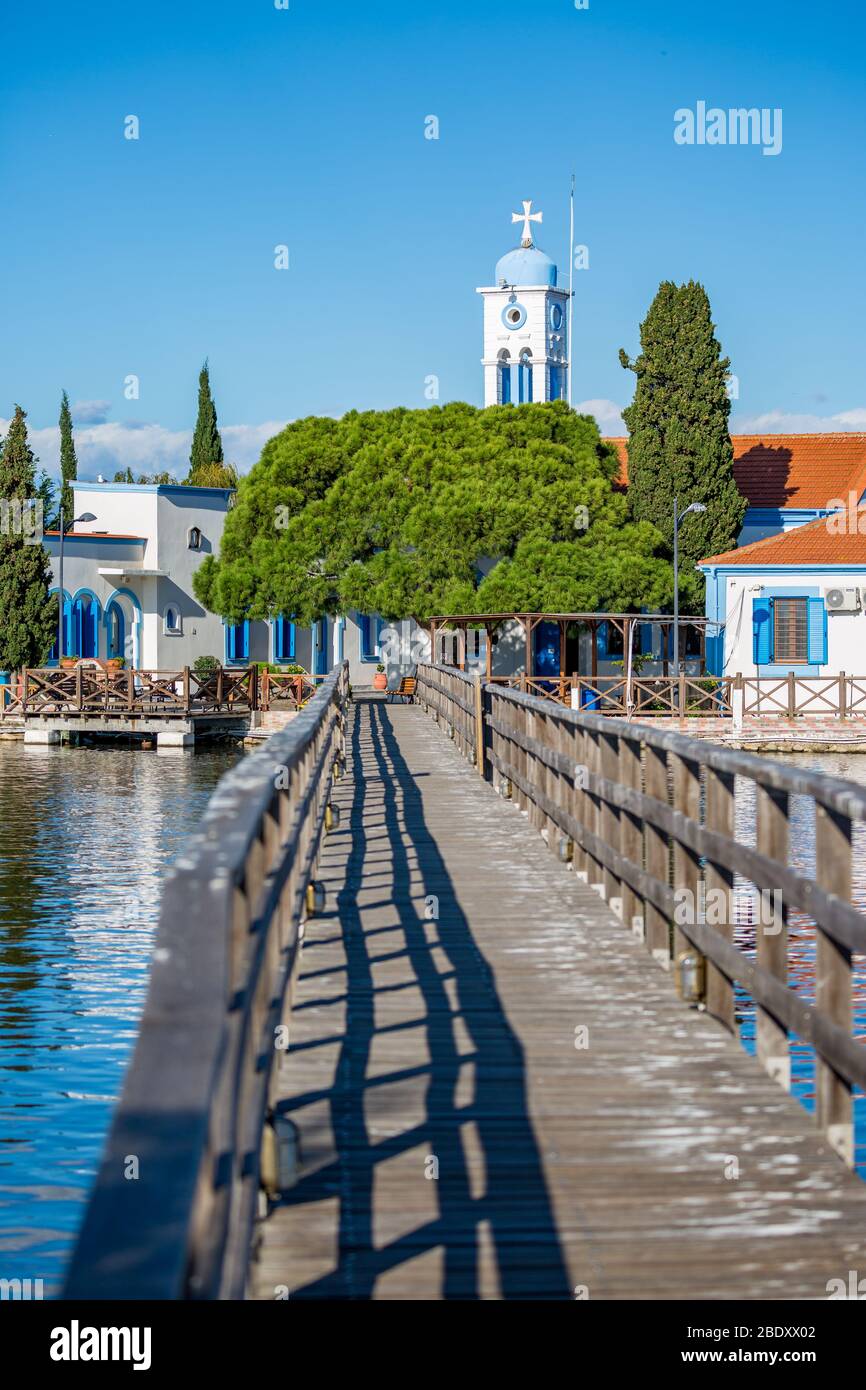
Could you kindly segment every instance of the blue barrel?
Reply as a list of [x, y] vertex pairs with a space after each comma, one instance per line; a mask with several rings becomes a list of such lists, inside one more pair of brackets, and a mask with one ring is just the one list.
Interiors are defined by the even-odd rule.
[[9, 687], [10, 683], [10, 672], [6, 671], [0, 670], [0, 709], [5, 709], [7, 704], [11, 703], [11, 697], [9, 692], [1, 687]]
[[601, 702], [599, 693], [591, 689], [585, 687], [581, 687], [580, 696], [580, 704], [582, 709], [595, 710], [599, 708]]

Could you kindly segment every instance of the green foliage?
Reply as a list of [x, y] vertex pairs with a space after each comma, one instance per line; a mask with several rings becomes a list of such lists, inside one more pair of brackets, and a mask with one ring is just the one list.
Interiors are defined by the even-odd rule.
[[219, 669], [222, 663], [217, 657], [209, 655], [202, 655], [195, 659], [192, 669], [198, 675], [206, 675]]
[[478, 409], [459, 402], [427, 410], [350, 413], [340, 420], [311, 418], [294, 422], [266, 445], [259, 462], [239, 484], [236, 505], [226, 520], [219, 557], [207, 556], [194, 577], [194, 591], [203, 605], [233, 622], [288, 614], [306, 625], [324, 614], [355, 610], [426, 621], [433, 613], [518, 610], [576, 611], [654, 606], [670, 599], [669, 566], [658, 558], [660, 538], [651, 524], [630, 521], [627, 500], [615, 487], [617, 459], [601, 442], [595, 422], [560, 403]]
[[215, 465], [223, 465], [223, 447], [217, 424], [217, 414], [210, 387], [208, 363], [206, 359], [199, 376], [198, 410], [190, 457], [190, 471], [185, 481], [188, 485], [203, 486], [231, 486], [235, 484], [216, 484], [199, 482], [199, 477], [203, 470], [209, 470]]
[[74, 517], [74, 500], [71, 482], [77, 479], [77, 461], [75, 449], [70, 408], [67, 394], [64, 389], [62, 396], [59, 421], [60, 435], [60, 451], [61, 487], [60, 505], [64, 514], [64, 524], [68, 527]]
[[166, 471], [150, 474], [140, 473], [136, 479], [130, 467], [115, 472], [112, 482], [132, 485], [177, 485], [177, 479]]
[[184, 486], [190, 486], [229, 489], [237, 488], [239, 474], [235, 465], [214, 462], [200, 466], [184, 480]]
[[637, 375], [635, 398], [623, 415], [629, 434], [629, 501], [634, 519], [652, 524], [672, 548], [674, 495], [683, 509], [695, 500], [707, 506], [705, 514], [691, 514], [680, 529], [680, 573], [682, 597], [693, 605], [703, 604], [703, 579], [693, 570], [697, 560], [734, 547], [747, 506], [734, 481], [732, 446], [728, 430], [730, 403], [726, 388], [729, 359], [722, 356], [712, 320], [709, 299], [703, 286], [692, 281], [682, 286], [663, 281], [641, 327], [641, 353], [633, 363], [621, 349], [620, 363]]
[[[41, 665], [51, 647], [57, 627], [57, 599], [49, 597], [50, 571], [47, 552], [41, 544], [28, 544], [25, 529], [15, 525], [15, 511], [9, 511], [5, 527], [0, 528], [0, 669], [10, 670]], [[25, 412], [17, 404], [0, 456], [0, 501], [22, 506], [36, 498], [35, 461], [28, 443]]]

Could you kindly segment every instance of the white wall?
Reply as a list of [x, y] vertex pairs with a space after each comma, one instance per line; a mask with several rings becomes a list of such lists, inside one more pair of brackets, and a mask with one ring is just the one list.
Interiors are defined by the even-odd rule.
[[[754, 599], [778, 589], [785, 589], [823, 596], [825, 589], [853, 587], [863, 591], [866, 586], [866, 566], [851, 569], [829, 568], [823, 572], [805, 573], [792, 566], [789, 573], [776, 566], [770, 575], [758, 568], [739, 572], [726, 578], [725, 675], [755, 676], [758, 672], [754, 659], [753, 625], [752, 614]], [[840, 672], [857, 676], [866, 675], [866, 610], [851, 614], [827, 612], [827, 664], [820, 667], [820, 675], [836, 675]], [[785, 665], [761, 666], [760, 674], [783, 674], [787, 669]]]

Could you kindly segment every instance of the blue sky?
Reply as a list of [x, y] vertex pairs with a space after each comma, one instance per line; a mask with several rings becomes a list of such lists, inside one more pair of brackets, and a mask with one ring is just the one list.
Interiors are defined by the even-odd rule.
[[[708, 287], [720, 336], [740, 383], [733, 428], [866, 428], [866, 389], [862, 369], [865, 122], [860, 66], [866, 20], [854, 0], [819, 7], [804, 0], [729, 0], [715, 7], [684, 0], [591, 0], [586, 11], [567, 0], [290, 0], [286, 11], [267, 0], [60, 4], [16, 6], [4, 22], [4, 80], [0, 96], [3, 304], [0, 417], [22, 402], [43, 460], [52, 465], [60, 390], [82, 404], [78, 433], [83, 475], [118, 464], [184, 469], [201, 360], [208, 355], [227, 455], [247, 467], [279, 423], [306, 414], [424, 403], [425, 377], [439, 376], [441, 397], [481, 403], [481, 306], [474, 287], [490, 282], [496, 258], [516, 242], [509, 214], [530, 196], [545, 215], [536, 241], [567, 270], [567, 198], [571, 170], [577, 174], [577, 241], [589, 246], [590, 269], [575, 274], [574, 400], [589, 403], [609, 432], [634, 387], [616, 352], [637, 348], [638, 327], [661, 278], [699, 278]], [[707, 106], [782, 108], [784, 148], [775, 158], [752, 146], [678, 146], [673, 139], [675, 110]], [[290, 269], [274, 270], [274, 246], [289, 246]], [[140, 380], [139, 400], [124, 399], [124, 379], [134, 373]], [[140, 139], [123, 138], [128, 114], [140, 119]], [[423, 138], [428, 115], [439, 119], [439, 140]]]

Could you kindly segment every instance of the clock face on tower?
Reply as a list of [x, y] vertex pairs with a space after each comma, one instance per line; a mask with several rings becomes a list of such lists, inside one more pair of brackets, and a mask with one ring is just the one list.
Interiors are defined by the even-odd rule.
[[562, 325], [563, 319], [563, 313], [562, 308], [558, 303], [553, 303], [550, 309], [550, 324], [551, 328], [554, 332], [558, 332]]

